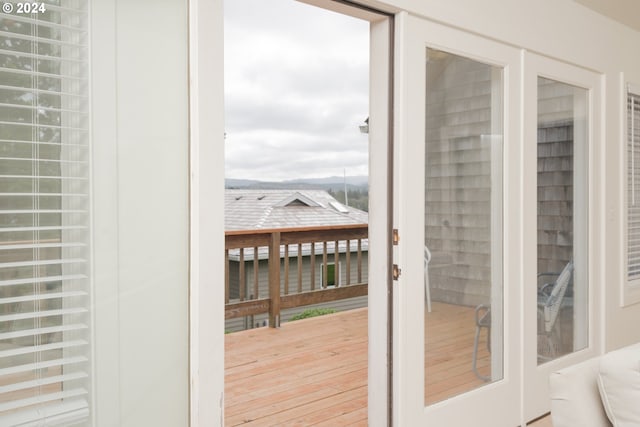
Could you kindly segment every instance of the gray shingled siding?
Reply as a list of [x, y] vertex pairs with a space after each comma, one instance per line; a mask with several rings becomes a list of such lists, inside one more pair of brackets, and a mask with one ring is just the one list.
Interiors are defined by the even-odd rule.
[[490, 139], [482, 136], [491, 134], [491, 67], [458, 57], [451, 57], [444, 66], [441, 61], [434, 69], [429, 68], [427, 77], [430, 88], [430, 95], [427, 100], [426, 191], [425, 231], [427, 244], [433, 255], [429, 270], [432, 300], [467, 305], [475, 305], [488, 302], [491, 283], [490, 259], [491, 237], [489, 209], [491, 202], [491, 152]]
[[[290, 317], [305, 310], [318, 307], [331, 308], [341, 311], [367, 306], [367, 297], [358, 297], [310, 306], [299, 307], [282, 311], [282, 321], [288, 321]], [[239, 297], [239, 262], [231, 260], [229, 272], [230, 282], [230, 301], [235, 302]], [[259, 297], [264, 298], [268, 297], [268, 260], [260, 260], [258, 268]], [[296, 257], [291, 257], [289, 267], [289, 294], [297, 293], [298, 268]], [[303, 256], [302, 269], [302, 292], [311, 290], [310, 256]], [[246, 294], [247, 298], [253, 294], [254, 278], [253, 260], [245, 261], [245, 272]], [[245, 329], [245, 323], [249, 319], [231, 319], [226, 321], [225, 326], [226, 331], [235, 331]], [[315, 255], [315, 289], [320, 289], [321, 279], [321, 267], [323, 259], [322, 255]], [[340, 280], [342, 285], [346, 285], [346, 253], [341, 253], [339, 257], [340, 267]], [[362, 283], [368, 283], [368, 252], [362, 251]], [[357, 253], [351, 253], [351, 284], [357, 284]], [[281, 258], [281, 294], [284, 295], [284, 260]], [[269, 317], [265, 315], [254, 316], [253, 325], [257, 322], [261, 323]], [[328, 263], [334, 263], [333, 254], [328, 254]], [[321, 243], [315, 250], [321, 250]]]
[[538, 129], [538, 272], [559, 272], [572, 257], [573, 247], [573, 123], [567, 122], [547, 125]]
[[539, 79], [539, 108], [537, 177], [538, 219], [538, 272], [560, 272], [573, 256], [573, 150], [574, 146], [573, 137], [574, 94], [571, 86], [544, 79]]
[[[426, 71], [430, 94], [427, 100], [426, 189], [426, 209], [425, 226], [426, 242], [433, 255], [429, 270], [432, 300], [472, 306], [489, 302], [491, 283], [491, 231], [490, 226], [491, 186], [491, 139], [485, 136], [491, 135], [491, 67], [451, 55], [447, 60], [438, 60]], [[538, 268], [540, 272], [561, 271], [572, 256], [573, 230], [573, 119], [574, 95], [572, 87], [543, 79], [539, 88], [538, 171]]]

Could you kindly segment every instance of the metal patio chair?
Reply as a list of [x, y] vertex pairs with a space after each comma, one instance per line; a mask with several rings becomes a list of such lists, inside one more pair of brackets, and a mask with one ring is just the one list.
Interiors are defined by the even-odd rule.
[[425, 297], [427, 304], [427, 308], [428, 312], [431, 312], [431, 307], [430, 288], [428, 270], [428, 266], [431, 259], [431, 252], [425, 244], [424, 249], [424, 279], [425, 293]]
[[[546, 277], [556, 277], [555, 281], [546, 283], [538, 287], [537, 295], [538, 315], [538, 359], [544, 361], [553, 360], [558, 354], [558, 348], [561, 344], [560, 325], [556, 324], [569, 287], [572, 282], [574, 267], [574, 263], [571, 259], [560, 273], [539, 273], [537, 278]], [[487, 350], [491, 352], [491, 309], [489, 305], [481, 304], [475, 308], [475, 319], [476, 329], [474, 339], [474, 345], [472, 357], [472, 370], [477, 377], [484, 381], [490, 381], [491, 377], [482, 375], [477, 368], [479, 344], [482, 328], [487, 330]]]
[[538, 290], [538, 359], [542, 361], [546, 361], [554, 359], [558, 354], [558, 348], [561, 344], [561, 328], [557, 321], [568, 289], [572, 282], [574, 267], [574, 263], [571, 259], [560, 273], [540, 273], [538, 277], [551, 276], [556, 276], [555, 282], [542, 284]]

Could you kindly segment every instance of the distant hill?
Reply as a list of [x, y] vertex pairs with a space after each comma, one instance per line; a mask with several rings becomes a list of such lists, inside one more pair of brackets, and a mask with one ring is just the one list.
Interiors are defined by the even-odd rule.
[[[225, 179], [225, 188], [232, 189], [291, 189], [302, 190], [306, 189], [325, 190], [342, 203], [346, 203], [344, 191], [345, 177], [334, 176], [336, 177], [301, 179], [297, 179], [278, 182], [272, 182], [242, 179]], [[364, 176], [347, 176], [346, 179], [349, 206], [355, 207], [364, 211], [368, 211], [368, 177]]]
[[[297, 179], [275, 182], [241, 179], [225, 179], [225, 188], [243, 189], [319, 189], [335, 191], [344, 190], [344, 177], [334, 176], [335, 177], [315, 178]], [[346, 176], [347, 190], [368, 190], [368, 176]]]

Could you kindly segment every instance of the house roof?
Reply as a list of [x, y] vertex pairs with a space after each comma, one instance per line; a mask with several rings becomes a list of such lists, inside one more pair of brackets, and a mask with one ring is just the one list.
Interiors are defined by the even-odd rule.
[[304, 227], [332, 225], [368, 224], [368, 214], [358, 209], [342, 205], [326, 191], [322, 190], [262, 190], [229, 189], [225, 190], [225, 230], [243, 230]]

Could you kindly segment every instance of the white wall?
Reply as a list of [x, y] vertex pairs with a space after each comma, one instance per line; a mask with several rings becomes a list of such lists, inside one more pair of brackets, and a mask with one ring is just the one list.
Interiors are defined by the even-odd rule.
[[92, 3], [92, 92], [94, 204], [95, 371], [94, 398], [95, 417], [98, 426], [185, 426], [189, 419], [189, 330], [188, 326], [189, 256], [189, 176], [187, 3], [168, 0], [97, 0]]

